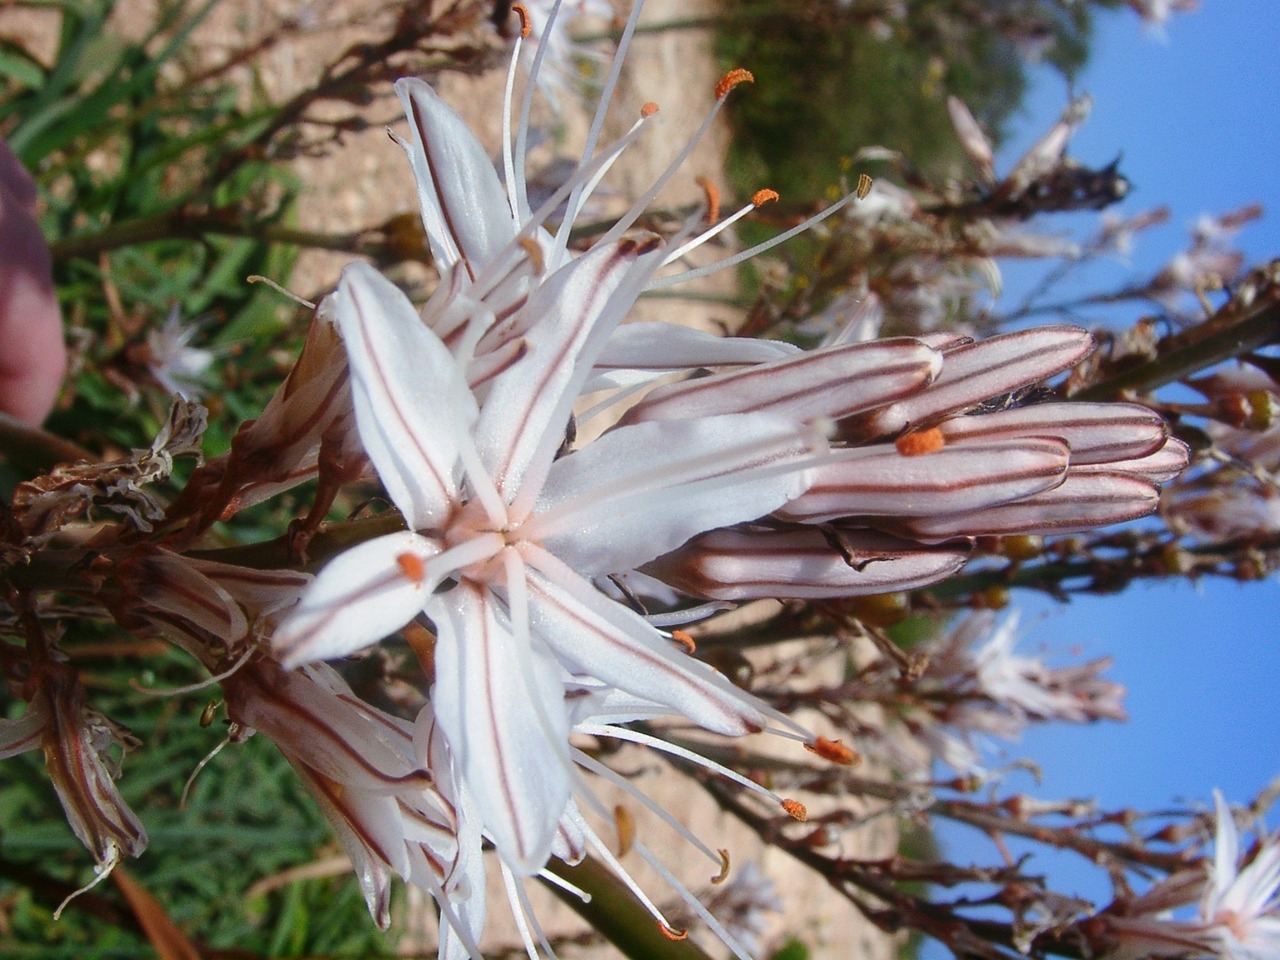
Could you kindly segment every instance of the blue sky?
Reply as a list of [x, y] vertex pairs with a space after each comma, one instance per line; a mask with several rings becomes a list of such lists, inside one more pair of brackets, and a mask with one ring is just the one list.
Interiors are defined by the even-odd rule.
[[[1021, 593], [1014, 602], [1023, 610], [1023, 651], [1078, 651], [1081, 656], [1115, 655], [1112, 677], [1127, 686], [1130, 723], [1034, 730], [1007, 755], [1030, 758], [1042, 767], [1045, 779], [1039, 788], [1027, 775], [1013, 775], [1005, 787], [1045, 797], [1097, 797], [1104, 807], [1161, 808], [1180, 800], [1208, 805], [1215, 786], [1231, 800], [1246, 801], [1280, 771], [1280, 582], [1255, 584], [1216, 582], [1137, 585], [1121, 597], [1079, 598], [1065, 607]], [[1204, 0], [1203, 10], [1171, 19], [1162, 38], [1143, 31], [1128, 11], [1102, 18], [1090, 64], [1076, 87], [1093, 95], [1095, 105], [1089, 121], [1072, 142], [1071, 153], [1089, 166], [1102, 167], [1117, 155], [1134, 188], [1118, 210], [1130, 214], [1165, 203], [1173, 212], [1168, 225], [1141, 235], [1131, 257], [1132, 273], [1113, 265], [1085, 275], [1085, 289], [1101, 289], [1108, 279], [1149, 276], [1185, 244], [1186, 230], [1201, 213], [1219, 214], [1256, 201], [1268, 208], [1263, 219], [1246, 228], [1236, 242], [1254, 263], [1280, 256], [1280, 128], [1272, 108], [1280, 85], [1280, 4], [1273, 0]], [[1047, 69], [1038, 79], [997, 168], [1006, 169], [1056, 118], [1068, 98], [1063, 81]], [[1098, 870], [1077, 867], [1066, 858], [1044, 857], [1034, 863], [1067, 891], [1104, 898], [1109, 888]], [[946, 832], [943, 837], [952, 855], [996, 861], [989, 840]], [[1078, 294], [1081, 287], [1068, 284], [1059, 293]], [[1123, 314], [1130, 323], [1140, 315], [1136, 308]]]

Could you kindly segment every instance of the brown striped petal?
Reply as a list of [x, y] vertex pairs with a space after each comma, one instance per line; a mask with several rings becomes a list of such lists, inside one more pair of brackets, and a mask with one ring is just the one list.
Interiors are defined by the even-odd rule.
[[930, 388], [881, 409], [849, 425], [849, 437], [869, 437], [893, 435], [972, 408], [986, 400], [1012, 392], [1050, 377], [1072, 366], [1093, 350], [1093, 339], [1086, 330], [1069, 326], [1049, 326], [1011, 333], [959, 346], [945, 352], [942, 372]]
[[956, 537], [1026, 534], [1053, 534], [1086, 531], [1097, 527], [1139, 518], [1153, 512], [1158, 505], [1159, 491], [1152, 483], [1129, 474], [1100, 469], [1095, 471], [1071, 471], [1059, 486], [1030, 498], [969, 513], [914, 518], [894, 527], [895, 531], [928, 543], [937, 543]]
[[769, 363], [658, 387], [627, 413], [626, 422], [704, 417], [718, 414], [771, 411], [805, 421], [821, 418], [838, 419], [908, 396], [933, 381], [942, 367], [942, 355], [914, 339], [899, 339], [858, 343], [803, 354]]
[[793, 521], [816, 522], [850, 516], [928, 516], [967, 512], [1027, 497], [1062, 483], [1069, 463], [1069, 450], [1064, 442], [1050, 438], [1024, 438], [1000, 443], [954, 445], [922, 456], [904, 456], [890, 445], [842, 452], [842, 459], [814, 468], [809, 490], [776, 512], [777, 516]]
[[[1117, 461], [1096, 468], [1122, 472], [1140, 477], [1156, 484], [1161, 484], [1173, 479], [1187, 466], [1190, 454], [1188, 446], [1182, 441], [1176, 438], [1168, 438], [1161, 447], [1146, 456]], [[1073, 449], [1073, 458], [1072, 473], [1077, 472]], [[1094, 467], [1083, 466], [1079, 470], [1084, 473]]]
[[1167, 434], [1164, 420], [1159, 414], [1136, 404], [1112, 403], [1044, 403], [977, 416], [964, 416], [945, 421], [940, 428], [949, 445], [958, 442], [1009, 440], [1020, 437], [1057, 437], [1070, 446], [1072, 466], [1101, 463], [1145, 457], [1162, 448]]
[[968, 545], [949, 544], [945, 547], [928, 547], [869, 530], [839, 531], [804, 528], [789, 530], [717, 530], [700, 537], [682, 549], [647, 566], [645, 571], [691, 594], [712, 599], [745, 600], [764, 598], [799, 598], [810, 599], [871, 594], [911, 589], [933, 583], [959, 570], [968, 555]]

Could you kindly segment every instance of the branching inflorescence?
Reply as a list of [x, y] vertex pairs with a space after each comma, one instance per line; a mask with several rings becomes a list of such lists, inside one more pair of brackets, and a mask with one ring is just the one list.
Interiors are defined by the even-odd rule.
[[[1256, 352], [1273, 337], [1257, 333], [1245, 368], [1191, 380], [1206, 405], [1140, 404], [1136, 398], [1194, 371], [1171, 366], [1181, 350], [1204, 354], [1275, 311], [1275, 277], [1258, 272], [1203, 326], [1132, 347], [1063, 323], [978, 336], [994, 320], [948, 321], [1001, 256], [1081, 255], [1021, 232], [1033, 213], [1106, 206], [1123, 184], [1114, 170], [1086, 171], [1065, 156], [1066, 139], [1085, 113], [1080, 103], [1002, 180], [979, 124], [959, 100], [949, 110], [977, 179], [919, 195], [867, 183], [764, 245], [694, 269], [684, 259], [777, 195], [764, 191], [724, 218], [717, 197], [664, 233], [639, 224], [747, 71], [726, 74], [705, 123], [643, 197], [611, 224], [574, 233], [611, 166], [661, 119], [653, 104], [613, 143], [600, 135], [642, 5], [623, 27], [580, 160], [547, 198], [534, 200], [526, 167], [534, 90], [564, 51], [559, 4], [519, 7], [497, 167], [463, 119], [422, 79], [395, 82], [409, 131], [403, 139], [438, 285], [420, 305], [368, 261], [353, 261], [314, 310], [300, 356], [258, 416], [240, 425], [224, 454], [199, 463], [204, 409], [180, 398], [152, 447], [104, 462], [65, 463], [21, 481], [0, 516], [5, 681], [25, 710], [0, 722], [0, 758], [39, 748], [72, 830], [93, 855], [99, 877], [146, 846], [146, 830], [116, 789], [118, 748], [138, 744], [98, 711], [59, 634], [75, 618], [107, 620], [140, 638], [162, 637], [195, 659], [220, 685], [232, 744], [258, 732], [278, 746], [342, 842], [375, 922], [391, 924], [393, 877], [430, 894], [440, 913], [440, 957], [482, 956], [487, 868], [499, 871], [529, 956], [552, 953], [524, 892], [534, 877], [583, 902], [597, 867], [628, 888], [669, 943], [705, 931], [745, 958], [756, 928], [722, 922], [597, 794], [603, 782], [666, 823], [706, 861], [716, 884], [745, 869], [610, 766], [608, 744], [641, 746], [688, 773], [762, 838], [816, 871], [879, 928], [920, 930], [965, 956], [1275, 956], [1280, 848], [1265, 832], [1245, 851], [1230, 807], [1152, 828], [1139, 814], [998, 794], [984, 741], [1014, 738], [1027, 724], [1124, 719], [1121, 687], [1103, 677], [1106, 661], [1057, 668], [1014, 652], [1017, 620], [979, 610], [907, 653], [885, 631], [908, 618], [956, 605], [1003, 607], [1012, 585], [1062, 592], [1081, 582], [1228, 566], [1233, 549], [1269, 570], [1275, 550], [1274, 361]], [[839, 842], [856, 823], [851, 797], [895, 818], [937, 817], [1074, 851], [1111, 871], [1117, 899], [1101, 906], [1053, 893], [1015, 861], [972, 868], [904, 856], [858, 861]], [[751, 312], [749, 328], [772, 316], [793, 340], [713, 335], [671, 322], [626, 322], [640, 296], [735, 265], [801, 231], [817, 231], [833, 251], [820, 282]], [[348, 659], [387, 641], [413, 662], [417, 688], [376, 701], [356, 691]], [[227, 547], [217, 524], [317, 481], [280, 540]], [[330, 508], [354, 488], [384, 491], [381, 514], [325, 524]], [[618, 846], [666, 880], [677, 905], [633, 882]], [[1191, 418], [1212, 420], [1190, 480], [1174, 481], [1190, 462]], [[1204, 285], [1202, 275], [1169, 275], [1134, 296]], [[168, 385], [213, 359], [203, 351], [154, 376]], [[1097, 531], [1161, 512], [1170, 528]], [[851, 772], [863, 754], [892, 776]], [[980, 899], [946, 894], [960, 883], [985, 889]], [[838, 661], [835, 680], [816, 680], [822, 662]], [[773, 660], [742, 658], [745, 647], [768, 648]], [[174, 313], [170, 340], [191, 350]], [[517, 64], [531, 74], [519, 100]], [[1198, 853], [1212, 831], [1213, 863]], [[989, 803], [967, 796], [990, 783]]]

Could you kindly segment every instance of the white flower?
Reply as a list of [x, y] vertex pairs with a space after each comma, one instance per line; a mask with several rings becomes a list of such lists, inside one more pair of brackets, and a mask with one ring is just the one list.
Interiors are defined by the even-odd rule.
[[1218, 790], [1214, 795], [1217, 822], [1213, 868], [1210, 881], [1200, 905], [1200, 917], [1204, 922], [1218, 925], [1220, 956], [1229, 960], [1273, 960], [1280, 955], [1280, 835], [1263, 836], [1253, 856], [1246, 862], [1241, 863], [1239, 835], [1232, 813]]
[[199, 328], [199, 323], [186, 323], [181, 320], [179, 308], [175, 303], [161, 328], [149, 330], [146, 337], [147, 367], [157, 382], [169, 392], [189, 401], [198, 401], [205, 393], [208, 387], [202, 381], [214, 359], [213, 351], [191, 346], [191, 342]]
[[716, 673], [678, 651], [656, 628], [596, 590], [589, 578], [636, 568], [707, 530], [758, 517], [796, 497], [807, 484], [806, 470], [826, 448], [822, 436], [783, 416], [747, 414], [626, 425], [558, 459], [571, 406], [611, 330], [663, 253], [651, 243], [625, 240], [591, 251], [543, 283], [520, 310], [531, 311], [522, 358], [492, 379], [481, 403], [443, 343], [422, 323], [404, 295], [363, 263], [349, 266], [332, 302], [347, 347], [358, 428], [372, 462], [410, 530], [363, 543], [330, 562], [273, 639], [289, 665], [342, 655], [374, 642], [424, 611], [438, 628], [433, 707], [484, 823], [506, 861], [526, 873], [542, 868], [569, 797], [570, 774], [561, 669], [586, 674], [728, 735], [762, 728], [764, 708]]

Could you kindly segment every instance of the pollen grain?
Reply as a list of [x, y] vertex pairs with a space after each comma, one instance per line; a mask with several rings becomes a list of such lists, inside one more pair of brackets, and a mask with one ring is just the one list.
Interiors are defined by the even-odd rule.
[[688, 930], [675, 930], [662, 921], [657, 921], [658, 926], [664, 937], [673, 941], [682, 941], [687, 939], [688, 935]]
[[808, 818], [808, 812], [806, 806], [801, 802], [797, 800], [788, 798], [781, 801], [781, 805], [784, 811], [797, 821], [802, 822], [806, 822]]
[[823, 737], [817, 737], [812, 744], [804, 744], [805, 748], [826, 760], [845, 766], [854, 766], [859, 760], [858, 754], [839, 740], [833, 740]]
[[736, 68], [726, 72], [716, 85], [714, 93], [717, 100], [722, 100], [733, 88], [742, 83], [754, 83], [754, 75], [749, 71], [743, 68]]
[[673, 640], [681, 644], [690, 655], [696, 652], [696, 644], [693, 638], [690, 634], [682, 630], [676, 629], [671, 631], [671, 636]]
[[899, 437], [895, 442], [895, 446], [899, 454], [906, 457], [919, 456], [935, 452], [943, 448], [945, 444], [945, 438], [941, 430], [935, 426], [924, 430], [912, 432]]
[[696, 182], [703, 190], [707, 208], [705, 220], [709, 224], [714, 224], [720, 219], [721, 200], [718, 188], [710, 178], [703, 176], [696, 177]]
[[720, 884], [727, 880], [730, 874], [730, 852], [726, 849], [723, 848], [716, 850], [721, 859], [721, 868], [718, 874], [710, 878], [710, 882], [714, 885]]
[[527, 9], [522, 3], [512, 3], [512, 9], [517, 15], [520, 21], [520, 37], [525, 40], [530, 36], [532, 29], [531, 19]]
[[425, 564], [422, 558], [416, 554], [410, 552], [406, 552], [396, 556], [396, 561], [402, 574], [409, 580], [420, 583], [426, 578]]

